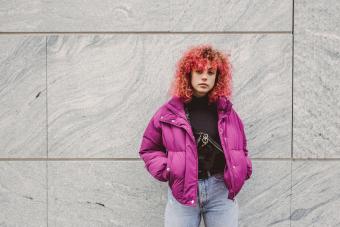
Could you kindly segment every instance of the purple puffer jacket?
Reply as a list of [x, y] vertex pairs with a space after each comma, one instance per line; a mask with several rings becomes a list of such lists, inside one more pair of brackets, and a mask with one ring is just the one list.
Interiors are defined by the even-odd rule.
[[[198, 173], [198, 159], [197, 148], [191, 126], [186, 117], [184, 109], [184, 104], [179, 97], [173, 96], [169, 101], [164, 104], [157, 110], [148, 124], [144, 132], [140, 148], [139, 154], [145, 163], [145, 167], [150, 174], [156, 179], [163, 182], [167, 181], [171, 189], [173, 195], [181, 204], [189, 206], [195, 207], [197, 203]], [[250, 178], [252, 171], [252, 162], [248, 155], [246, 138], [243, 124], [238, 115], [232, 107], [232, 103], [225, 97], [219, 97], [217, 102], [218, 120], [218, 128], [222, 146], [227, 164], [224, 170], [224, 181], [229, 192], [227, 198], [233, 200], [241, 189], [245, 181]]]

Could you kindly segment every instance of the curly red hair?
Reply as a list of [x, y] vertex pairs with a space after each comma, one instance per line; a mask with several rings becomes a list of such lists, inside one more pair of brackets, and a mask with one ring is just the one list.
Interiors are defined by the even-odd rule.
[[230, 61], [226, 55], [220, 51], [215, 49], [209, 44], [199, 44], [201, 45], [191, 47], [187, 50], [176, 64], [176, 71], [175, 76], [171, 84], [170, 89], [170, 95], [180, 97], [182, 98], [184, 102], [189, 102], [192, 98], [193, 92], [193, 88], [191, 84], [191, 74], [192, 70], [204, 70], [204, 69], [208, 62], [210, 62], [211, 66], [217, 70], [216, 78], [214, 87], [208, 92], [209, 102], [216, 102], [219, 96], [225, 96], [229, 99], [231, 96], [231, 86], [232, 88], [231, 79], [231, 66]]

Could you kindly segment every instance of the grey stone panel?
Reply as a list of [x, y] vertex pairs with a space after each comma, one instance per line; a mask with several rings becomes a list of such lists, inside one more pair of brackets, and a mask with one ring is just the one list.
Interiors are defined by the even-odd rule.
[[185, 1], [175, 0], [172, 5], [171, 12], [171, 31], [193, 31], [197, 32], [220, 31], [276, 31], [292, 31], [292, 12], [293, 0], [277, 0], [269, 1], [265, 0], [249, 1], [245, 1], [231, 0], [227, 1], [221, 0], [216, 1], [196, 0]]
[[291, 121], [291, 35], [188, 35], [176, 34], [174, 35], [146, 35], [142, 37], [138, 35], [93, 35], [49, 36], [48, 41], [48, 81], [49, 99], [48, 103], [49, 157], [136, 157], [143, 131], [154, 112], [169, 98], [168, 91], [175, 72], [175, 65], [182, 53], [190, 45], [210, 43], [226, 53], [230, 53], [233, 67], [234, 95], [232, 99], [234, 106], [244, 121], [251, 155], [255, 157], [290, 157]]
[[291, 160], [255, 160], [253, 163], [253, 174], [249, 180], [245, 182], [245, 184], [237, 196], [240, 210], [239, 219], [239, 226], [265, 226], [286, 227], [290, 227], [290, 211], [291, 189]]
[[170, 14], [170, 1], [148, 0], [150, 1], [134, 0], [119, 1], [103, 0], [89, 1], [77, 0], [69, 1], [63, 0], [57, 1], [35, 0], [28, 1], [22, 0], [17, 1], [2, 1], [0, 15], [0, 32], [87, 32], [136, 31], [170, 31], [170, 26], [169, 22]]
[[295, 25], [294, 48], [294, 81], [293, 130], [294, 134], [293, 149], [295, 158], [315, 158], [319, 159], [328, 158], [340, 158], [340, 84], [339, 80], [340, 70], [340, 15], [339, 17], [340, 2], [335, 0], [326, 2], [317, 0], [307, 1], [299, 0], [295, 2]]
[[49, 199], [49, 204], [48, 208], [49, 216], [49, 226], [122, 226], [162, 226], [167, 196], [167, 184], [156, 180], [145, 170], [143, 162], [139, 161], [51, 161], [48, 163]]
[[301, 161], [297, 160], [293, 161], [292, 176], [292, 193], [291, 216], [291, 227], [316, 226], [335, 227], [340, 225], [339, 206], [340, 208], [340, 193], [339, 189], [340, 181], [340, 164], [339, 160], [325, 161]]
[[46, 40], [45, 36], [11, 35], [4, 35], [0, 37], [0, 104], [0, 158], [27, 158], [46, 157], [47, 149], [46, 110]]
[[47, 226], [47, 196], [46, 163], [45, 161], [0, 161], [0, 226], [22, 226], [33, 227], [40, 226], [42, 227]]

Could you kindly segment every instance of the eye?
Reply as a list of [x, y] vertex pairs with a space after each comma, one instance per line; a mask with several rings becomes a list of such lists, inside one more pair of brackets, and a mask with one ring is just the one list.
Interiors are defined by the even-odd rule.
[[209, 73], [210, 75], [214, 75], [216, 73], [214, 71], [210, 71]]

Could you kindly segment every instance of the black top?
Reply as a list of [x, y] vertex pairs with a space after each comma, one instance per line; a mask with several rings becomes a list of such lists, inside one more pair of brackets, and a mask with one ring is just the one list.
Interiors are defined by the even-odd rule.
[[[209, 133], [207, 134], [221, 146], [218, 130], [218, 123], [217, 125], [218, 118], [217, 111], [217, 107], [216, 103], [208, 103], [208, 96], [206, 95], [202, 97], [197, 97], [193, 95], [192, 99], [189, 103], [185, 104], [188, 109], [191, 126], [194, 130]], [[210, 168], [206, 166], [212, 166], [210, 170], [211, 173], [223, 172], [225, 165], [225, 158], [222, 152], [217, 153], [214, 160], [211, 160], [212, 155], [211, 152], [202, 152], [198, 150], [199, 163], [198, 161], [199, 176], [205, 172]], [[194, 134], [196, 140], [198, 139], [198, 135]]]

